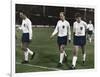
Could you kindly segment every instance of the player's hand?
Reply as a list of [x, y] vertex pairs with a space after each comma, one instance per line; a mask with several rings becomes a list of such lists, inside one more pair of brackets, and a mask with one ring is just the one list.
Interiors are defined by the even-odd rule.
[[52, 39], [53, 37], [51, 34], [50, 38]]
[[29, 41], [32, 42], [32, 37], [29, 37]]
[[16, 29], [17, 33], [19, 30], [19, 28], [17, 26]]

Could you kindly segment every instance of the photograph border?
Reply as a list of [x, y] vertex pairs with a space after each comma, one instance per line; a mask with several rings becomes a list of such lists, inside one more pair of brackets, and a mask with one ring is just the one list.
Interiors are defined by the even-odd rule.
[[[15, 36], [15, 26], [12, 25], [15, 25], [15, 4], [21, 4], [36, 5], [41, 5], [41, 4], [42, 3], [44, 2], [37, 3], [39, 2], [38, 1], [30, 0], [28, 1], [30, 2], [26, 1], [24, 3], [24, 0], [23, 1], [21, 0], [22, 1], [18, 0], [14, 0], [16, 1], [12, 0], [11, 11], [11, 15], [12, 13], [11, 17], [12, 15], [11, 20], [12, 21], [11, 24], [12, 24], [11, 29], [12, 30], [11, 33], [11, 39], [12, 37], [11, 41], [12, 40], [11, 44], [12, 42], [11, 47], [12, 47], [11, 50], [11, 56], [12, 54], [11, 61], [11, 73], [12, 77], [17, 77], [15, 71], [15, 49], [16, 51], [15, 46], [15, 38], [14, 40]], [[61, 73], [65, 73], [63, 72], [68, 73], [72, 74], [70, 73], [74, 71], [74, 73], [77, 72], [75, 73], [80, 72], [82, 73], [83, 71], [85, 73], [89, 71], [95, 72], [96, 70], [96, 63], [95, 58], [96, 52], [94, 55], [94, 69], [84, 69], [86, 70], [83, 69], [79, 71], [79, 69], [77, 70], [70, 70], [64, 71], [66, 70], [62, 71], [57, 71], [43, 72], [36, 72], [28, 73], [24, 73], [20, 74], [22, 73], [17, 73], [18, 77], [21, 75], [22, 75], [22, 77], [26, 75], [26, 74], [30, 76], [33, 75], [33, 76], [38, 74], [53, 73], [59, 73], [57, 72]], [[84, 7], [89, 8], [94, 8], [95, 10], [94, 12], [96, 13], [96, 6], [92, 5], [94, 6], [88, 5], [75, 5], [69, 4], [66, 6], [65, 6], [66, 2], [64, 4], [60, 3], [54, 3], [54, 4], [47, 2], [49, 3], [47, 3], [42, 4], [42, 5], [49, 6], [59, 6], [64, 7], [64, 6], [67, 7], [81, 7], [86, 8]], [[96, 17], [94, 14], [94, 21], [96, 21]], [[95, 46], [94, 47], [94, 53], [95, 51]], [[95, 44], [95, 40], [94, 43]], [[35, 3], [32, 3], [33, 2]], [[95, 24], [96, 26], [96, 23]]]

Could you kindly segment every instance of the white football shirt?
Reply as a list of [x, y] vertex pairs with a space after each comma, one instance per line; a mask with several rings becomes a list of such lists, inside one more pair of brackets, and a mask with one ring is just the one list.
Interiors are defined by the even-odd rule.
[[87, 27], [89, 30], [89, 31], [93, 31], [93, 24], [88, 24]]
[[53, 36], [58, 33], [59, 38], [60, 37], [67, 36], [68, 33], [68, 38], [71, 39], [71, 35], [70, 26], [69, 22], [65, 20], [64, 21], [60, 20], [57, 22], [57, 23], [56, 27], [53, 33], [52, 34]]
[[22, 23], [21, 27], [18, 28], [22, 30], [22, 33], [29, 33], [29, 39], [32, 39], [32, 24], [30, 20], [30, 19], [27, 18], [23, 20], [22, 19]]
[[85, 32], [87, 28], [87, 23], [81, 20], [79, 24], [77, 21], [74, 22], [73, 27], [73, 31], [75, 34], [75, 36], [85, 36]]

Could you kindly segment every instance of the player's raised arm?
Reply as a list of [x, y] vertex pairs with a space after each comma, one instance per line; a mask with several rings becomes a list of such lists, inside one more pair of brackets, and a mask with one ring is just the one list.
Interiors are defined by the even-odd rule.
[[56, 27], [53, 32], [51, 36], [49, 37], [51, 38], [55, 35], [57, 34], [58, 30], [58, 22], [56, 26]]

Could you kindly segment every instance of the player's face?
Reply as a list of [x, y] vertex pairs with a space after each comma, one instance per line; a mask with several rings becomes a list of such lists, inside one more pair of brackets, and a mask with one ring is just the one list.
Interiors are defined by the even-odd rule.
[[81, 17], [77, 17], [76, 20], [79, 24], [81, 20]]
[[65, 18], [64, 14], [60, 13], [60, 19], [63, 21]]
[[93, 23], [91, 22], [93, 21], [89, 21], [89, 24]]
[[22, 13], [20, 13], [20, 17], [23, 19], [25, 19], [25, 15]]

